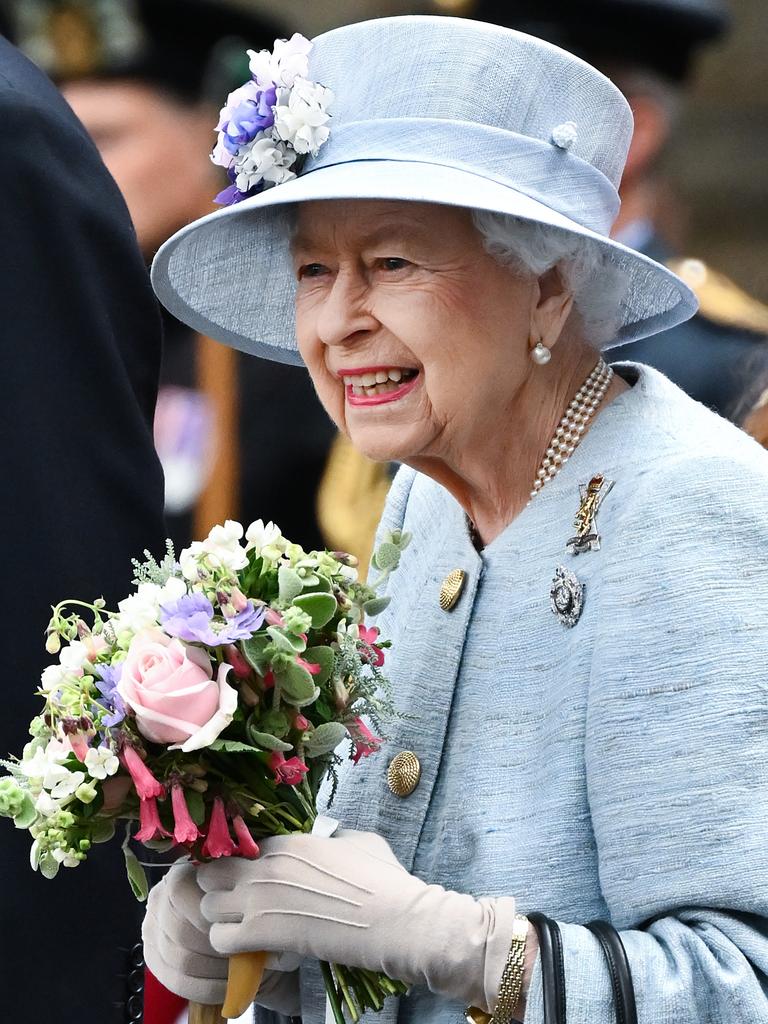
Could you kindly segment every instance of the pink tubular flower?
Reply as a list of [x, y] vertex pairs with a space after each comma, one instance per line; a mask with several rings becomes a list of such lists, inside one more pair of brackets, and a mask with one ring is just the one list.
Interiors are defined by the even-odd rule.
[[384, 651], [376, 645], [380, 630], [376, 627], [368, 627], [361, 625], [358, 627], [359, 637], [374, 653], [370, 659], [377, 667], [381, 667], [384, 663], [385, 659]]
[[156, 798], [149, 798], [140, 800], [140, 829], [133, 838], [140, 842], [146, 842], [159, 837], [170, 837], [170, 833], [165, 830], [160, 820]]
[[280, 613], [272, 609], [267, 609], [263, 620], [269, 625], [282, 627], [284, 624], [284, 620]]
[[263, 684], [266, 689], [270, 689], [274, 687], [275, 683], [275, 677], [273, 672], [270, 668], [265, 674], [262, 679]]
[[259, 847], [251, 835], [241, 815], [237, 815], [233, 819], [232, 823], [238, 839], [237, 855], [245, 858], [254, 859], [258, 857], [260, 853]]
[[381, 738], [375, 736], [371, 731], [359, 717], [346, 725], [354, 742], [354, 751], [352, 757], [353, 762], [357, 764], [361, 758], [366, 757], [377, 752], [380, 748], [382, 742]]
[[268, 766], [274, 773], [276, 783], [294, 786], [300, 784], [304, 776], [309, 771], [308, 767], [299, 757], [295, 756], [287, 760], [282, 752], [275, 752], [270, 754], [267, 762]]
[[299, 730], [303, 732], [310, 728], [310, 723], [308, 719], [300, 713], [297, 712], [294, 719], [294, 727]]
[[164, 788], [143, 762], [135, 748], [126, 744], [122, 751], [121, 758], [123, 764], [131, 776], [138, 795], [142, 801], [162, 796], [164, 795]]
[[174, 784], [171, 791], [174, 822], [174, 828], [173, 837], [176, 843], [182, 845], [195, 842], [200, 835], [199, 829], [190, 816], [182, 785]]
[[316, 675], [318, 674], [323, 670], [319, 664], [309, 662], [300, 657], [297, 657], [296, 661], [298, 665], [306, 670], [311, 675]]
[[235, 676], [240, 679], [244, 679], [250, 677], [252, 673], [252, 668], [242, 654], [235, 645], [229, 645], [225, 647], [225, 656], [226, 660], [232, 667]]
[[71, 748], [79, 761], [84, 762], [89, 749], [88, 738], [83, 732], [77, 732], [67, 736]]
[[202, 848], [202, 855], [213, 859], [232, 855], [237, 849], [230, 836], [224, 804], [220, 797], [216, 797], [209, 821], [208, 832]]

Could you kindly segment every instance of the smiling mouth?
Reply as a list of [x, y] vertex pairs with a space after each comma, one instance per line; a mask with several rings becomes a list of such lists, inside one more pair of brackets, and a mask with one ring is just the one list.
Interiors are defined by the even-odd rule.
[[418, 371], [412, 368], [390, 367], [377, 367], [356, 372], [340, 374], [344, 383], [348, 399], [370, 399], [388, 396], [393, 397], [397, 396], [409, 389], [406, 385], [410, 384], [418, 376]]

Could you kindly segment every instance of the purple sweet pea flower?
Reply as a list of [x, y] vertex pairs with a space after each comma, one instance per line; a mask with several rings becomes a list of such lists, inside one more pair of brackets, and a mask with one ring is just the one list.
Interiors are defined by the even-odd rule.
[[276, 90], [274, 85], [262, 90], [253, 82], [249, 82], [240, 91], [236, 105], [226, 108], [219, 126], [223, 146], [232, 156], [237, 156], [241, 147], [251, 142], [259, 133], [273, 126], [275, 117], [273, 108], [276, 102]]
[[260, 626], [264, 617], [264, 609], [255, 607], [250, 600], [246, 608], [225, 621], [214, 621], [214, 610], [212, 604], [203, 594], [193, 593], [182, 597], [176, 601], [161, 606], [161, 624], [167, 634], [192, 643], [200, 643], [213, 647], [227, 645], [239, 640], [250, 638]]
[[102, 700], [96, 702], [110, 713], [101, 721], [105, 727], [112, 728], [120, 724], [126, 716], [126, 707], [120, 695], [116, 689], [121, 677], [123, 665], [119, 663], [113, 666], [102, 664], [94, 666], [102, 679], [95, 684], [102, 696]]

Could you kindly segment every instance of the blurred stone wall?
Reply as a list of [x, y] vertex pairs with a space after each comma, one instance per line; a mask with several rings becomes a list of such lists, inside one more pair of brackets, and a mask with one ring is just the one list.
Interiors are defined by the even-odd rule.
[[[702, 258], [729, 275], [763, 301], [768, 302], [768, 0], [731, 0], [735, 26], [727, 39], [701, 56], [689, 103], [665, 161], [665, 173], [669, 182], [669, 239], [686, 254]], [[259, 7], [278, 9], [309, 34], [340, 24], [388, 14], [411, 13], [429, 8], [429, 0], [240, 0]], [[463, 0], [442, 0], [443, 9], [461, 9]]]

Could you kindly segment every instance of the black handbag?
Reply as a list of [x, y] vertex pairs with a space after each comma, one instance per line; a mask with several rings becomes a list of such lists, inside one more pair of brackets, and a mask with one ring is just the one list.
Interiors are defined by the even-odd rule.
[[[537, 934], [539, 942], [544, 1006], [544, 1024], [568, 1024], [563, 946], [561, 933], [557, 922], [539, 913], [532, 913], [527, 915]], [[599, 941], [607, 962], [613, 995], [617, 1024], [638, 1024], [634, 989], [630, 967], [622, 941], [616, 929], [605, 921], [594, 921], [586, 926]]]

